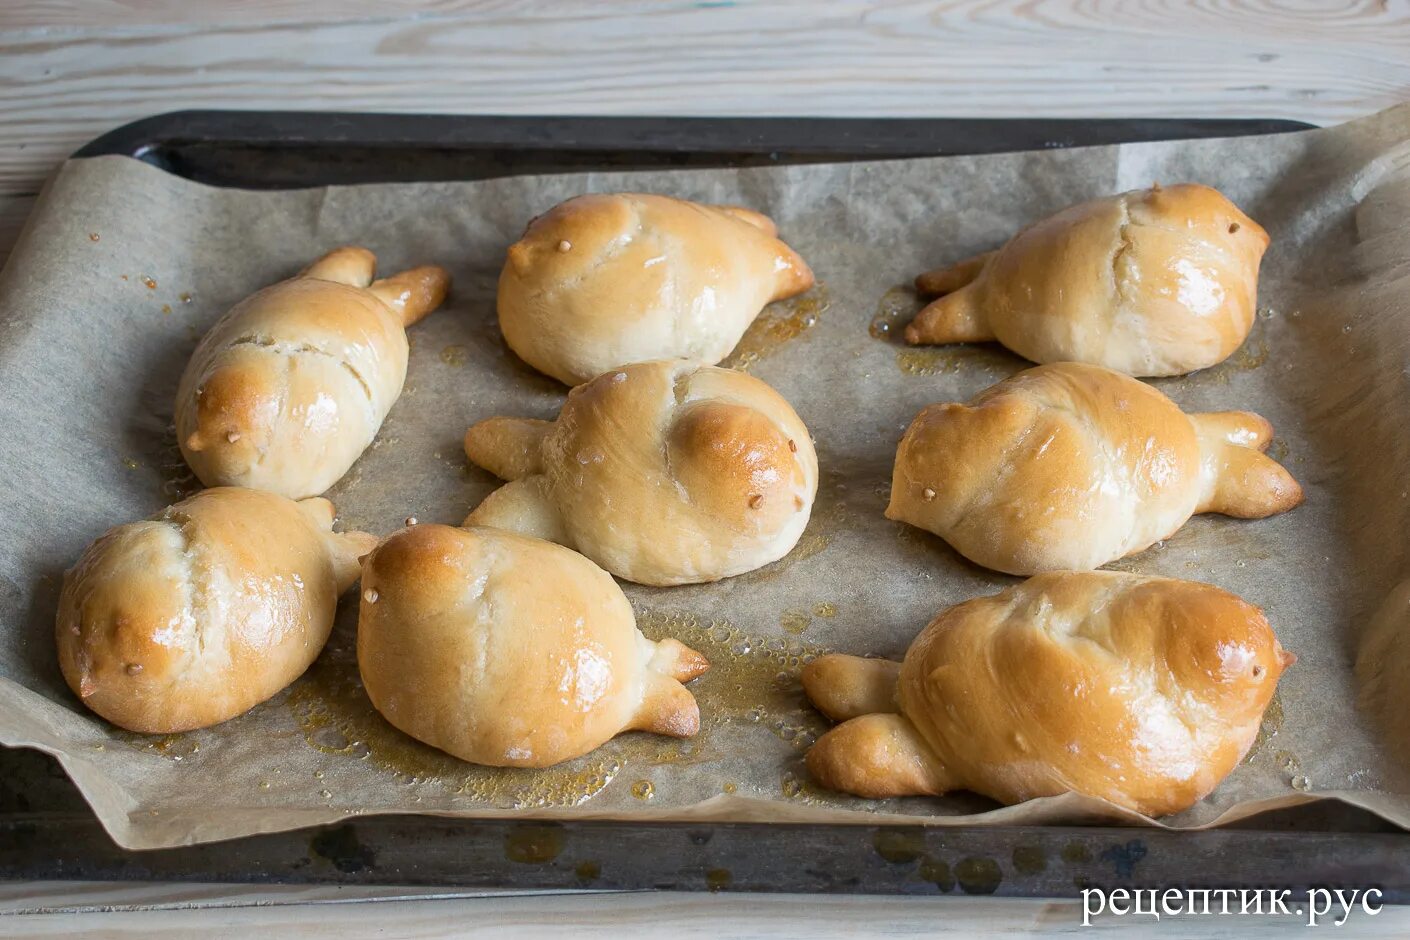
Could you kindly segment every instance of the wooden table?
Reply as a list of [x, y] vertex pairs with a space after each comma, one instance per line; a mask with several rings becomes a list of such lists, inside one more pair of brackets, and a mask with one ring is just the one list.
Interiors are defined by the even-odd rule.
[[[495, 0], [246, 0], [5, 0], [0, 7], [0, 258], [7, 256], [47, 174], [72, 150], [104, 130], [148, 114], [193, 107], [282, 108], [521, 114], [1264, 117], [1330, 124], [1410, 99], [1410, 5], [1401, 0], [1306, 3], [1228, 0], [1188, 5], [1170, 0], [959, 0], [939, 3], [794, 0], [605, 3]], [[447, 937], [492, 932], [534, 936], [545, 924], [574, 925], [575, 936], [619, 936], [652, 927], [679, 936], [795, 935], [821, 939], [860, 931], [966, 935], [1001, 927], [1032, 934], [1079, 930], [1080, 908], [1067, 902], [672, 894], [452, 899], [424, 890], [27, 883], [0, 885], [0, 935], [214, 937], [265, 933]], [[1386, 937], [1410, 934], [1410, 915], [1391, 909], [1356, 926]], [[1288, 921], [1239, 917], [1240, 936], [1289, 929]], [[1230, 918], [1185, 919], [1182, 935], [1232, 929]], [[1104, 921], [1103, 928], [1130, 931], [1142, 925], [1130, 919]]]

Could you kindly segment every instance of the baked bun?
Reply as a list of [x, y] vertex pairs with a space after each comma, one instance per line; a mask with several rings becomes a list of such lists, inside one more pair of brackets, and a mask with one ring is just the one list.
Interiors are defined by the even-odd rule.
[[377, 710], [399, 730], [466, 761], [493, 766], [544, 767], [583, 755], [625, 730], [640, 730], [687, 738], [698, 731], [700, 711], [683, 684], [709, 667], [703, 656], [670, 638], [655, 644], [639, 632], [629, 603], [612, 577], [585, 558], [559, 545], [501, 530], [422, 524], [392, 534], [365, 559], [357, 644], [359, 668], [366, 691]]
[[297, 502], [262, 491], [238, 488], [205, 490], [145, 520], [114, 527], [90, 545], [64, 577], [56, 626], [59, 661], [66, 681], [87, 707], [120, 727], [143, 733], [174, 733], [213, 725], [236, 716], [276, 694], [304, 672], [321, 651], [332, 629], [337, 597], [358, 578], [358, 557], [375, 546], [376, 538], [363, 532], [333, 533], [334, 506], [320, 497]]
[[511, 246], [499, 282], [497, 303], [500, 328], [510, 348], [534, 368], [573, 386], [622, 364], [667, 357], [689, 357], [713, 364], [727, 356], [766, 304], [805, 292], [815, 281], [806, 263], [777, 237], [774, 223], [762, 214], [738, 207], [705, 205], [653, 194], [594, 194], [569, 199], [531, 222], [520, 241]]
[[999, 250], [921, 275], [915, 283], [923, 295], [944, 295], [921, 311], [904, 333], [911, 344], [933, 344], [995, 340], [1034, 362], [1078, 361], [1097, 364], [1135, 376], [1172, 376], [1211, 366], [1226, 359], [1248, 336], [1255, 314], [1259, 264], [1269, 242], [1268, 233], [1216, 190], [1195, 183], [1128, 192], [1081, 203], [1023, 229]]
[[296, 499], [321, 494], [342, 477], [373, 439], [404, 385], [409, 349], [404, 329], [440, 305], [450, 284], [447, 272], [436, 266], [420, 267], [374, 282], [375, 256], [364, 248], [343, 247], [323, 257], [295, 277], [262, 290], [237, 305], [212, 327], [197, 347], [181, 378], [175, 409], [177, 435], [185, 459], [204, 484], [248, 486]]
[[507, 528], [555, 541], [579, 551], [618, 577], [652, 586], [713, 581], [752, 570], [782, 558], [794, 547], [807, 523], [817, 488], [817, 459], [808, 431], [789, 404], [769, 386], [750, 375], [685, 360], [668, 360], [625, 365], [572, 390], [556, 422], [494, 417], [470, 427], [464, 442], [470, 460], [511, 482], [490, 495], [466, 520], [466, 524]]
[[883, 660], [829, 654], [810, 663], [801, 674], [805, 691], [826, 715], [843, 723], [818, 739], [806, 757], [809, 770], [824, 786], [869, 798], [940, 794], [965, 788], [1008, 804], [1074, 790], [1153, 817], [1180, 812], [1210, 793], [1234, 769], [1253, 743], [1282, 671], [1296, 660], [1283, 650], [1260, 610], [1226, 591], [1200, 583], [1111, 572], [1057, 572], [1034, 577], [997, 595], [964, 602], [941, 613], [915, 639], [900, 666]]
[[934, 532], [975, 563], [1012, 574], [1095, 568], [1144, 549], [1176, 532], [1194, 513], [1215, 512], [1242, 518], [1259, 518], [1287, 511], [1302, 502], [1302, 490], [1285, 469], [1263, 453], [1274, 433], [1266, 420], [1244, 411], [1187, 415], [1160, 392], [1137, 380], [1099, 366], [1063, 362], [1029, 369], [987, 389], [970, 402], [928, 405], [912, 422], [898, 447], [887, 517]]

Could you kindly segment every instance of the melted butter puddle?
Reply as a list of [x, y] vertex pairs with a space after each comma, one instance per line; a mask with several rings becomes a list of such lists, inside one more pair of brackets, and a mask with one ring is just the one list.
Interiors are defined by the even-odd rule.
[[199, 742], [188, 733], [174, 733], [162, 735], [153, 735], [124, 731], [116, 731], [113, 736], [133, 749], [156, 755], [174, 762], [179, 762], [195, 757], [200, 750]]
[[829, 619], [836, 616], [837, 610], [835, 604], [828, 602], [820, 602], [812, 607], [812, 612], [802, 608], [789, 608], [780, 613], [780, 625], [785, 632], [795, 635], [799, 635], [805, 632], [812, 623], [814, 618]]
[[772, 355], [789, 342], [813, 327], [830, 305], [830, 295], [825, 284], [820, 283], [808, 292], [793, 298], [768, 305], [747, 329], [731, 354], [719, 364], [725, 367], [747, 372], [761, 360]]
[[714, 732], [723, 726], [739, 723], [758, 724], [801, 752], [831, 725], [807, 701], [797, 677], [802, 666], [827, 650], [780, 637], [765, 638], [748, 635], [727, 621], [720, 620], [704, 623], [691, 613], [647, 610], [637, 612], [638, 627], [652, 640], [673, 637], [702, 653], [712, 664], [708, 671], [688, 686], [701, 704], [701, 730], [697, 740], [697, 753], [709, 746]]
[[1266, 362], [1269, 357], [1270, 352], [1268, 343], [1265, 337], [1261, 336], [1254, 342], [1245, 342], [1227, 361], [1232, 369], [1239, 371], [1251, 371], [1260, 367]]
[[927, 303], [908, 285], [896, 285], [882, 295], [868, 329], [870, 337], [897, 347], [896, 362], [898, 369], [905, 374], [917, 376], [932, 376], [956, 373], [973, 368], [982, 368], [1008, 376], [1030, 365], [994, 344], [975, 345], [955, 344], [940, 346], [909, 346], [905, 344], [904, 329]]
[[929, 376], [957, 373], [961, 371], [978, 368], [993, 371], [1002, 371], [1007, 375], [1027, 366], [1011, 355], [991, 346], [959, 344], [943, 346], [923, 346], [909, 347], [899, 350], [896, 355], [897, 367], [908, 375]]
[[780, 625], [785, 632], [795, 635], [799, 635], [806, 631], [812, 622], [812, 617], [807, 611], [796, 608], [789, 608], [780, 615]]
[[869, 335], [876, 339], [893, 344], [904, 344], [904, 329], [925, 304], [909, 285], [897, 285], [889, 289], [882, 295], [868, 329]]
[[564, 834], [561, 827], [550, 825], [523, 825], [507, 833], [504, 841], [504, 854], [509, 861], [521, 864], [545, 864], [554, 860], [562, 853], [564, 845]]

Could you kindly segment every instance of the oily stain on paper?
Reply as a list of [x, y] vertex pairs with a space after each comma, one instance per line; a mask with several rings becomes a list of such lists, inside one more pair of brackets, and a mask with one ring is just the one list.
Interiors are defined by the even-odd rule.
[[724, 367], [749, 373], [758, 362], [775, 354], [785, 345], [812, 328], [831, 305], [830, 294], [825, 284], [820, 283], [811, 290], [794, 298], [768, 305], [747, 329], [731, 354], [719, 364]]
[[901, 372], [914, 376], [933, 376], [980, 370], [996, 382], [1031, 365], [994, 343], [974, 344], [952, 344], [940, 346], [907, 346], [904, 340], [904, 329], [925, 304], [909, 285], [899, 285], [891, 288], [882, 295], [868, 328], [870, 337], [897, 347], [896, 364]]

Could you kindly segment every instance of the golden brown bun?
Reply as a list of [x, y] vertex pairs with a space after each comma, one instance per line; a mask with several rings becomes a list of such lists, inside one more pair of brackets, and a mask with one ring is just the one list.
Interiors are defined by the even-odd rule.
[[371, 702], [389, 722], [407, 734], [465, 760], [492, 766], [544, 767], [585, 754], [624, 730], [641, 730], [687, 738], [698, 731], [700, 713], [693, 697], [682, 684], [709, 668], [705, 658], [672, 639], [655, 644], [638, 632], [630, 605], [613, 578], [585, 558], [558, 545], [500, 530], [423, 524], [392, 534], [365, 559], [357, 644], [360, 673]]
[[810, 772], [825, 786], [872, 798], [972, 790], [1008, 804], [1075, 790], [1154, 817], [1182, 811], [1211, 792], [1251, 747], [1280, 675], [1296, 658], [1282, 649], [1260, 610], [1222, 589], [1193, 582], [1109, 572], [1059, 572], [1036, 576], [997, 595], [965, 602], [940, 613], [917, 638], [903, 660], [894, 694], [854, 700], [856, 710], [840, 711], [836, 705], [857, 688], [881, 688], [877, 676], [894, 663], [833, 654], [807, 665], [802, 680], [810, 698], [843, 723], [819, 739], [806, 757]]
[[998, 250], [919, 276], [916, 287], [925, 295], [944, 295], [921, 311], [905, 332], [907, 341], [916, 345], [995, 340], [1034, 362], [1078, 361], [1098, 364], [1135, 376], [1176, 375], [1211, 366], [1226, 359], [1246, 338], [1254, 319], [1259, 264], [1270, 240], [1266, 232], [1217, 190], [1192, 183], [1124, 193], [1075, 205], [1024, 229]]
[[182, 375], [175, 408], [176, 429], [183, 455], [203, 484], [249, 486], [297, 499], [320, 494], [342, 477], [372, 440], [402, 389], [409, 357], [405, 328], [440, 305], [449, 287], [448, 273], [436, 266], [420, 267], [374, 282], [375, 258], [367, 249], [346, 246], [330, 253], [293, 278], [260, 291], [231, 309], [202, 339]]
[[375, 546], [376, 538], [362, 532], [332, 533], [333, 506], [321, 497], [295, 502], [273, 494], [243, 488], [217, 488], [202, 492], [143, 521], [115, 527], [96, 540], [65, 575], [56, 626], [59, 661], [66, 681], [87, 707], [115, 724], [136, 732], [171, 733], [213, 725], [236, 716], [277, 693], [302, 674], [323, 648], [332, 626], [337, 597], [358, 578], [358, 557]]
[[528, 364], [572, 386], [622, 364], [667, 357], [688, 357], [714, 364], [728, 355], [765, 304], [807, 291], [815, 282], [807, 263], [778, 238], [771, 219], [738, 207], [705, 205], [658, 195], [604, 194], [573, 197], [532, 221], [520, 241], [511, 246], [499, 282], [497, 303], [500, 326], [508, 345]]
[[573, 547], [617, 576], [643, 584], [666, 585], [712, 581], [749, 571], [779, 559], [793, 548], [807, 524], [817, 487], [817, 459], [808, 431], [789, 404], [768, 385], [748, 375], [685, 360], [666, 360], [622, 366], [572, 390], [556, 422], [491, 417], [466, 432], [465, 449], [471, 461], [513, 481], [493, 493], [466, 519], [466, 524], [508, 528]]
[[1244, 518], [1260, 518], [1289, 510], [1302, 502], [1302, 490], [1283, 467], [1262, 453], [1272, 438], [1272, 427], [1259, 416], [1240, 411], [1187, 415], [1156, 389], [1123, 374], [1093, 365], [1062, 363], [1028, 369], [987, 389], [970, 402], [929, 405], [915, 417], [898, 447], [887, 517], [932, 531], [979, 565], [1014, 574], [1095, 568], [1144, 549], [1176, 532], [1194, 512], [1217, 512]]

